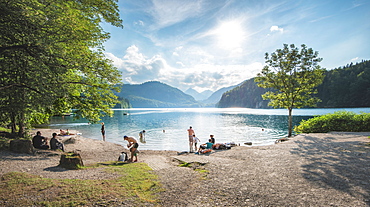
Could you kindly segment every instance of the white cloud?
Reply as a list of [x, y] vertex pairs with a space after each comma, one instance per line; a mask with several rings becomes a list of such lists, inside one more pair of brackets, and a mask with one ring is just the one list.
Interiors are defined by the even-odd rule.
[[185, 67], [185, 65], [181, 62], [177, 61], [179, 62], [176, 62], [176, 64], [182, 66], [180, 67]]
[[160, 77], [160, 72], [168, 66], [166, 62], [160, 55], [156, 55], [150, 58], [148, 58], [139, 52], [139, 47], [133, 45], [126, 49], [126, 54], [123, 58], [119, 58], [110, 53], [106, 53], [106, 55], [109, 59], [113, 60], [113, 64], [122, 72], [123, 78], [124, 83], [132, 83], [130, 84], [140, 83], [152, 80], [158, 80], [157, 77]]
[[137, 20], [139, 21], [135, 21], [134, 24], [134, 25], [143, 26], [146, 24], [141, 20]]
[[154, 18], [158, 27], [161, 28], [169, 26], [183, 21], [187, 19], [198, 15], [201, 11], [202, 5], [202, 1], [195, 0], [179, 1], [156, 0], [152, 0], [153, 7], [148, 11]]
[[175, 63], [181, 67], [177, 68], [169, 66], [166, 60], [159, 55], [156, 55], [152, 57], [147, 57], [139, 51], [137, 46], [134, 45], [127, 48], [126, 53], [123, 58], [119, 58], [110, 53], [105, 54], [109, 59], [113, 60], [114, 64], [123, 74], [123, 79], [124, 83], [136, 84], [154, 80], [160, 81], [182, 90], [186, 90], [190, 87], [203, 91], [208, 89], [214, 91], [223, 87], [235, 85], [245, 80], [256, 76], [256, 74], [262, 70], [262, 63], [255, 63], [247, 65], [218, 65], [208, 62], [187, 67], [181, 62]]
[[282, 28], [277, 27], [279, 26], [271, 26], [270, 29], [271, 32], [279, 32], [283, 33], [284, 31], [284, 29]]
[[359, 59], [359, 57], [354, 57], [356, 58], [352, 58], [351, 61], [352, 62], [358, 61]]

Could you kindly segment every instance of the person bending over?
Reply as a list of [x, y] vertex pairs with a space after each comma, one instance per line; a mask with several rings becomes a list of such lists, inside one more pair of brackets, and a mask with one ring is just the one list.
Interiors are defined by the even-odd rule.
[[[131, 157], [129, 161], [133, 162], [137, 162], [137, 149], [139, 145], [138, 144], [136, 140], [132, 137], [130, 137], [124, 136], [124, 140], [128, 141], [128, 143], [127, 147], [129, 148], [131, 155]], [[135, 160], [132, 159], [135, 157]]]

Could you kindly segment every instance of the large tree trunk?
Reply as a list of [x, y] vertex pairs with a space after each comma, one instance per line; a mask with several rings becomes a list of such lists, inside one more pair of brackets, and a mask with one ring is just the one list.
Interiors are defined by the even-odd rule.
[[10, 122], [11, 128], [11, 132], [14, 136], [16, 132], [16, 117], [14, 116], [17, 116], [13, 113], [11, 113], [11, 118], [10, 116], [11, 124]]
[[289, 114], [288, 120], [289, 118], [288, 123], [288, 137], [291, 137], [292, 135], [292, 108], [288, 108]]
[[21, 113], [19, 116], [18, 125], [19, 129], [18, 134], [19, 137], [23, 137], [25, 133], [24, 128], [25, 119], [24, 117], [24, 113]]

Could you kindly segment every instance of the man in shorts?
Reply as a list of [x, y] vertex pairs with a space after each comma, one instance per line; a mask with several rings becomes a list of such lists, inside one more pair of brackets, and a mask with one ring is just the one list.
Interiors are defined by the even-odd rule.
[[195, 133], [193, 129], [192, 130], [192, 126], [190, 126], [188, 130], [188, 134], [189, 142], [190, 152], [193, 152], [193, 144], [194, 140], [193, 139], [193, 135], [195, 135]]
[[[136, 140], [132, 137], [130, 137], [124, 136], [124, 140], [128, 141], [128, 143], [127, 147], [129, 148], [131, 155], [131, 157], [129, 161], [132, 162], [137, 162], [137, 149], [139, 145], [138, 144]], [[135, 157], [135, 160], [133, 160], [133, 157]]]

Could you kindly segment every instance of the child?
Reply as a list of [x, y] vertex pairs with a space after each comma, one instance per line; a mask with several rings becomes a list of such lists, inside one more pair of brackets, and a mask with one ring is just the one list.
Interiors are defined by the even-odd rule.
[[193, 138], [193, 142], [195, 146], [195, 151], [197, 151], [197, 143], [200, 142], [199, 138], [196, 137], [194, 133]]

